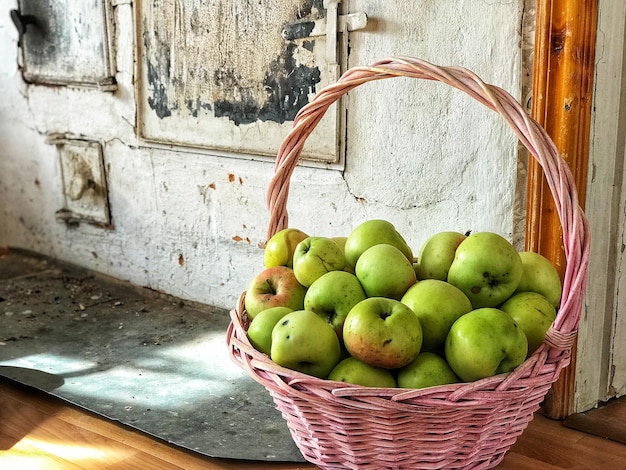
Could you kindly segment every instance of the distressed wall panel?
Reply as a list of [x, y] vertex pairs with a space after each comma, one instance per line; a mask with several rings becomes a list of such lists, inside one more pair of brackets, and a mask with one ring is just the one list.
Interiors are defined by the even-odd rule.
[[[274, 155], [299, 109], [311, 100], [317, 90], [336, 79], [326, 64], [326, 36], [307, 37], [287, 40], [280, 34], [284, 25], [307, 20], [318, 20], [326, 16], [322, 0], [286, 0], [279, 2], [267, 0], [185, 0], [143, 0], [138, 2], [138, 81], [137, 90], [139, 135], [147, 141], [257, 155]], [[307, 143], [306, 154], [311, 158], [327, 161], [337, 161], [337, 116], [334, 110]]]
[[103, 88], [113, 89], [115, 84], [110, 41], [110, 3], [106, 0], [86, 0], [79, 2], [68, 0], [20, 0], [19, 5], [19, 13], [25, 20], [25, 32], [22, 38], [23, 74], [25, 80], [33, 83], [96, 86]]

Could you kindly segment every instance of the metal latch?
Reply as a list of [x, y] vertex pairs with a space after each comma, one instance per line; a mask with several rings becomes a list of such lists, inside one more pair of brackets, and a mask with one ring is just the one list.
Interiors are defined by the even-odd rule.
[[325, 35], [326, 37], [326, 60], [329, 71], [337, 78], [339, 68], [337, 55], [337, 36], [338, 32], [347, 32], [365, 28], [367, 24], [367, 15], [363, 12], [354, 13], [343, 15], [338, 15], [338, 5], [342, 0], [324, 0], [324, 7], [327, 12], [326, 17], [318, 20], [307, 20], [296, 22], [283, 26], [281, 34], [285, 40], [292, 40]]
[[[296, 22], [283, 26], [281, 34], [284, 40], [293, 40], [325, 35], [327, 34], [327, 19], [323, 18], [318, 20], [307, 20]], [[337, 15], [337, 32], [347, 32], [366, 28], [367, 23], [367, 14], [362, 12], [343, 15]]]
[[14, 9], [10, 11], [10, 16], [17, 30], [18, 34], [18, 47], [22, 46], [23, 37], [27, 30], [27, 25], [32, 25], [37, 26], [37, 21], [34, 15], [22, 15], [19, 10]]

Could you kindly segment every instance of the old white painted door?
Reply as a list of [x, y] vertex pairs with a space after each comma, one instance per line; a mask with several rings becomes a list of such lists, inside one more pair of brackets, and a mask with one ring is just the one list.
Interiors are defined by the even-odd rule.
[[[137, 88], [138, 110], [138, 132], [145, 142], [173, 145], [195, 149], [206, 149], [236, 156], [274, 156], [282, 140], [287, 133], [298, 110], [312, 99], [315, 93], [338, 78], [341, 53], [338, 46], [337, 33], [339, 1], [307, 0], [141, 0], [136, 2], [138, 61]], [[308, 140], [303, 155], [310, 159], [333, 163], [339, 161], [339, 118], [337, 109], [332, 109]]]
[[[616, 271], [616, 300], [611, 333], [608, 387], [608, 392], [609, 396], [621, 396], [626, 394], [626, 254], [625, 250], [626, 238], [626, 220], [625, 216], [626, 204], [626, 186], [622, 185], [620, 215], [619, 246], [618, 264]], [[622, 161], [626, 153], [626, 142], [622, 141], [621, 151]]]
[[597, 57], [586, 210], [591, 226], [591, 247], [588, 285], [585, 309], [580, 323], [576, 369], [576, 411], [582, 412], [609, 398], [626, 394], [626, 139], [626, 3], [609, 0], [601, 0], [599, 4]]

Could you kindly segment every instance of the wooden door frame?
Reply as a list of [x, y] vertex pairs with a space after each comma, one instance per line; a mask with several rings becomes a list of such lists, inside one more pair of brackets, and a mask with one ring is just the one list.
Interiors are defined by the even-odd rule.
[[[586, 193], [591, 111], [595, 57], [598, 0], [537, 0], [537, 8], [533, 70], [532, 115], [547, 131], [571, 169], [578, 189], [580, 202], [584, 204]], [[562, 230], [551, 193], [548, 188], [541, 168], [534, 159], [530, 159], [528, 171], [526, 227], [526, 249], [536, 251], [553, 261], [562, 276], [565, 262], [562, 244]], [[543, 409], [544, 414], [553, 418], [564, 418], [574, 411], [575, 361], [575, 347], [571, 365], [565, 369], [547, 396]]]

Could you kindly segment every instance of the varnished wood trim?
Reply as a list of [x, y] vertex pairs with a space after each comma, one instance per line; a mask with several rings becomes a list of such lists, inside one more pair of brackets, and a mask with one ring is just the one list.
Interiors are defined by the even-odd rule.
[[[578, 188], [580, 203], [583, 208], [586, 192], [588, 156], [595, 55], [598, 0], [538, 0], [537, 9], [532, 104], [531, 114], [547, 131], [571, 169]], [[565, 262], [562, 243], [562, 228], [541, 168], [533, 159], [529, 162], [526, 234], [526, 249], [537, 251], [553, 261], [563, 276]], [[564, 418], [573, 412], [575, 375], [574, 370], [575, 350], [572, 363], [554, 386], [545, 403], [544, 412], [552, 418]]]

